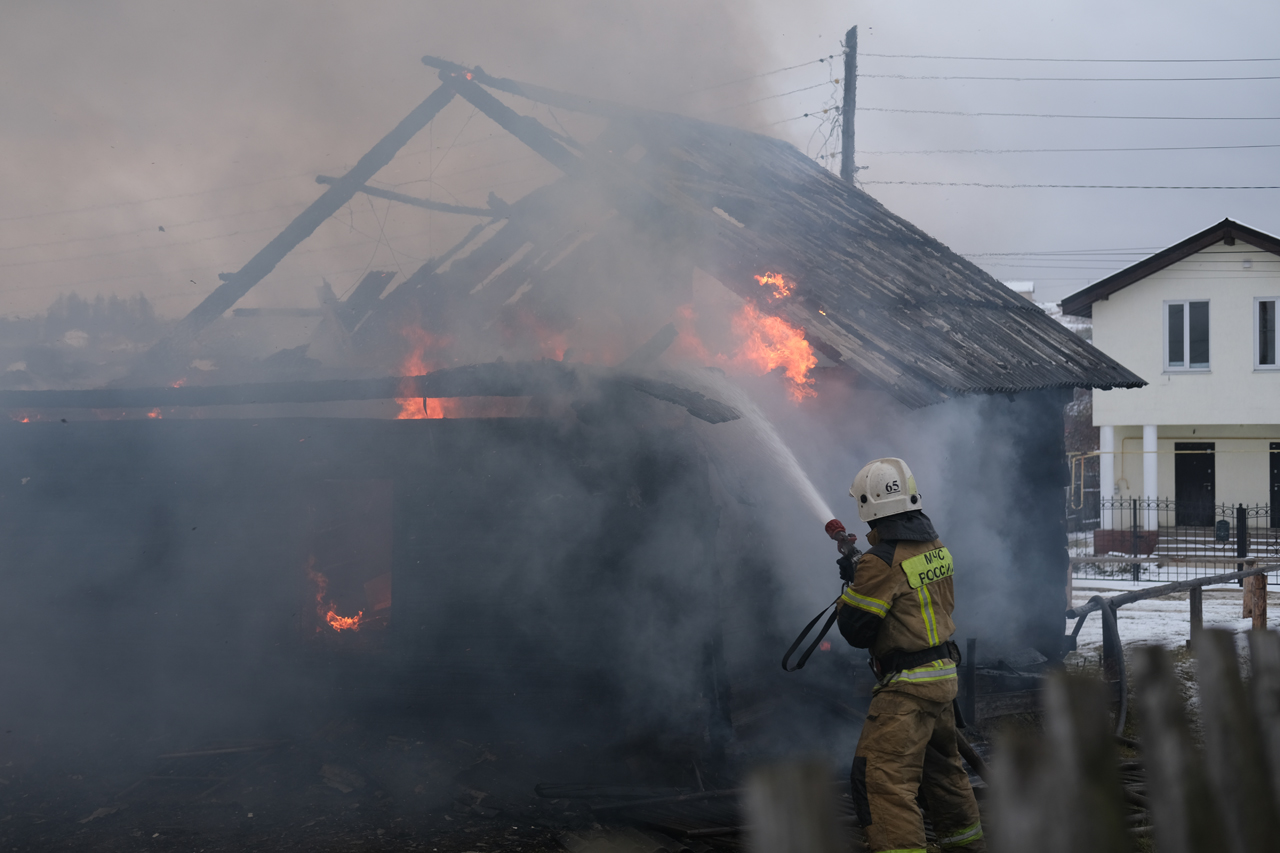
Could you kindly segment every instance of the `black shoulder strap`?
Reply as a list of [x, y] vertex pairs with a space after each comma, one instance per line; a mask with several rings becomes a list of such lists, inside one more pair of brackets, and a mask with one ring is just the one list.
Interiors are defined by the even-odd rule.
[[890, 540], [881, 542], [869, 549], [866, 553], [874, 556], [881, 560], [887, 565], [892, 567], [897, 544], [897, 540]]

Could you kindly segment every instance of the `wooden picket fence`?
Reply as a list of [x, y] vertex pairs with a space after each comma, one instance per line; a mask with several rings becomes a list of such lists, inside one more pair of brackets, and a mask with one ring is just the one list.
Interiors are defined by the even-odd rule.
[[1280, 634], [1261, 630], [1249, 633], [1251, 678], [1242, 678], [1234, 634], [1220, 630], [1199, 631], [1192, 644], [1203, 747], [1197, 746], [1173, 656], [1163, 648], [1147, 647], [1136, 653], [1134, 687], [1139, 759], [1127, 763], [1120, 760], [1109, 709], [1107, 685], [1084, 677], [1058, 674], [1048, 681], [1044, 699], [1044, 732], [1040, 735], [1007, 739], [993, 763], [989, 836], [996, 853], [1033, 850], [1043, 853], [1117, 853], [1151, 848], [1139, 839], [1151, 834], [1160, 853], [1253, 853], [1280, 849]]
[[[1193, 720], [1173, 656], [1161, 647], [1142, 648], [1135, 653], [1133, 691], [1138, 741], [1117, 737], [1111, 707], [1116, 694], [1106, 682], [1060, 671], [1048, 679], [1043, 700], [1044, 731], [1010, 736], [999, 742], [991, 768], [991, 783], [983, 809], [988, 848], [995, 853], [1131, 853], [1153, 849], [1163, 853], [1248, 853], [1280, 850], [1280, 633], [1256, 630], [1248, 635], [1250, 677], [1243, 678], [1234, 634], [1204, 629], [1193, 638], [1198, 713]], [[779, 763], [758, 769], [748, 781], [744, 806], [748, 853], [842, 853], [861, 846], [861, 838], [838, 825], [830, 772], [824, 761]], [[1120, 744], [1137, 752], [1137, 758], [1121, 758]]]

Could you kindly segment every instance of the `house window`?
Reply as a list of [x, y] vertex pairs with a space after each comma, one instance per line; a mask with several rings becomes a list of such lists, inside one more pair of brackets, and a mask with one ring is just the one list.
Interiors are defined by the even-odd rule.
[[1167, 370], [1208, 370], [1210, 366], [1209, 359], [1209, 302], [1205, 300], [1165, 302], [1165, 366]]
[[1255, 369], [1274, 369], [1278, 367], [1276, 358], [1277, 318], [1277, 307], [1280, 302], [1280, 298], [1255, 298], [1254, 326], [1255, 338]]

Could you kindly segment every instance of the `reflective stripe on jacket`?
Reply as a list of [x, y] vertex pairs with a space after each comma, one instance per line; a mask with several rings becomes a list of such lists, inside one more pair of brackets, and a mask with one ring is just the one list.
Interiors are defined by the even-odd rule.
[[[873, 547], [858, 560], [854, 583], [841, 595], [841, 605], [861, 612], [865, 617], [851, 612], [841, 619], [841, 630], [850, 641], [862, 647], [849, 633], [853, 622], [862, 623], [856, 633], [862, 635], [874, 658], [885, 658], [895, 651], [913, 652], [939, 645], [950, 639], [955, 630], [951, 615], [954, 609], [953, 569], [950, 556], [940, 540], [922, 541], [899, 540], [882, 545], [874, 529], [867, 538]], [[943, 659], [894, 674], [886, 673], [878, 688], [908, 689], [917, 694], [954, 693], [956, 678], [955, 662]]]

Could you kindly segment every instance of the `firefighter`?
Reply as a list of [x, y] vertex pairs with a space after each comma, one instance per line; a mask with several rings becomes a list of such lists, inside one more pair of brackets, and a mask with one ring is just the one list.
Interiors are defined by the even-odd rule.
[[848, 557], [840, 558], [841, 577], [848, 583], [838, 606], [838, 625], [843, 636], [853, 647], [870, 649], [877, 682], [855, 754], [851, 777], [854, 805], [873, 851], [924, 851], [926, 843], [919, 798], [929, 814], [940, 846], [943, 850], [985, 851], [985, 844], [975, 797], [959, 756], [953, 702], [957, 694], [959, 649], [952, 641], [954, 599], [952, 559], [923, 510], [922, 500], [908, 465], [899, 458], [880, 458], [866, 465], [857, 475], [849, 494], [858, 501], [859, 517], [870, 526], [869, 550], [854, 562]]

